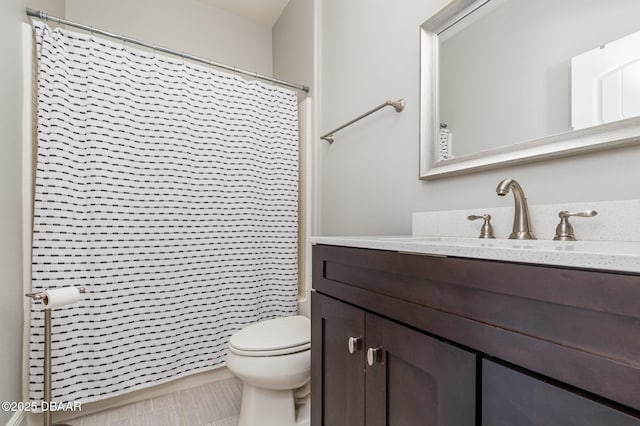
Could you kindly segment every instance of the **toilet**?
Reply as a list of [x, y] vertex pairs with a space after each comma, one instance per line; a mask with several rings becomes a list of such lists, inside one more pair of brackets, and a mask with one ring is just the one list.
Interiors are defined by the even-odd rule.
[[267, 320], [252, 324], [236, 332], [230, 339], [226, 363], [229, 370], [243, 381], [242, 401], [238, 426], [308, 426], [310, 422], [310, 320], [303, 316], [290, 316]]

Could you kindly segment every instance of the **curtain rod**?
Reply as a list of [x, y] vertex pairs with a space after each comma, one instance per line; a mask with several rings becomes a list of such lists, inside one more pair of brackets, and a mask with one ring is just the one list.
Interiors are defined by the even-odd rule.
[[310, 87], [303, 85], [293, 83], [241, 69], [224, 64], [211, 61], [207, 59], [188, 54], [164, 47], [158, 46], [135, 39], [98, 29], [58, 17], [36, 10], [30, 8], [26, 8], [26, 15], [47, 21], [48, 19], [58, 24], [78, 28], [93, 33], [120, 40], [124, 42], [141, 46], [157, 51], [202, 63], [211, 66], [224, 69], [232, 72], [267, 81], [280, 85], [296, 89], [308, 93]]

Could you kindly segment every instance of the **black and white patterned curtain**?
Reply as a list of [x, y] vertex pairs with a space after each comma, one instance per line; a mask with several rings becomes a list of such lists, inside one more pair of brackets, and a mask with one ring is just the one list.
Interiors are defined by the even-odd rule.
[[[251, 322], [295, 313], [297, 292], [298, 122], [295, 92], [228, 74], [90, 35], [55, 28], [35, 20], [38, 69], [38, 151], [33, 236], [33, 291], [70, 286], [85, 286], [87, 291], [77, 305], [53, 310], [52, 360], [53, 382], [52, 398], [56, 401], [94, 401], [224, 365], [227, 340], [234, 331]], [[30, 362], [30, 391], [32, 400], [42, 400], [43, 306], [34, 302], [31, 314]]]

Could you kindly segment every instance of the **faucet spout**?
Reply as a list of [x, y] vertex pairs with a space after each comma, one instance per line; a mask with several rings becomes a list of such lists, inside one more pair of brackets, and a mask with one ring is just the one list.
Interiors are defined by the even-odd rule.
[[518, 239], [527, 240], [536, 238], [531, 230], [528, 206], [524, 192], [522, 188], [516, 180], [512, 179], [505, 179], [499, 183], [496, 189], [497, 195], [504, 196], [511, 190], [513, 194], [515, 203], [514, 220], [512, 232], [509, 236], [509, 239]]

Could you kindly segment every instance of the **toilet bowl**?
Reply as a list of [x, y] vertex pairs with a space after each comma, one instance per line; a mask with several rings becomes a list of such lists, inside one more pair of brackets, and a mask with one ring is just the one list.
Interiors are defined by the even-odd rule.
[[244, 382], [239, 422], [239, 426], [308, 426], [309, 398], [306, 385], [310, 378], [310, 320], [303, 316], [291, 316], [262, 321], [248, 326], [235, 333], [230, 339], [226, 363], [229, 370]]

